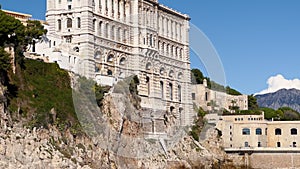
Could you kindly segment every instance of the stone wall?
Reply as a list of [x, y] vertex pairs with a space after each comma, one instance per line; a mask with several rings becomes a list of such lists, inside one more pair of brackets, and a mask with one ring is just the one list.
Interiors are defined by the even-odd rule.
[[267, 153], [254, 153], [249, 155], [247, 154], [242, 155], [234, 154], [229, 154], [229, 157], [233, 159], [234, 164], [238, 166], [244, 165], [254, 169], [264, 169], [285, 168], [300, 168], [300, 153], [269, 153], [265, 152]]

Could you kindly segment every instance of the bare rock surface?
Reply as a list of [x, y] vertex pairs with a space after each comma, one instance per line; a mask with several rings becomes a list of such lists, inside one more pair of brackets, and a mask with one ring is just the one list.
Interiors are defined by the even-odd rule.
[[[98, 122], [107, 124], [94, 129], [106, 131], [107, 132], [98, 132], [98, 135], [92, 137], [87, 135], [77, 136], [73, 136], [69, 130], [62, 132], [49, 124], [48, 129], [38, 128], [28, 129], [17, 123], [13, 123], [9, 122], [9, 114], [7, 113], [5, 99], [0, 104], [1, 125], [0, 130], [0, 168], [15, 169], [15, 168], [28, 169], [28, 168], [35, 169], [65, 169], [87, 169], [91, 168], [96, 169], [133, 169], [137, 168], [144, 169], [174, 169], [185, 168], [189, 169], [198, 168], [212, 168], [216, 166], [227, 168], [234, 168], [231, 161], [221, 149], [221, 141], [215, 128], [209, 128], [205, 133], [205, 139], [199, 143], [186, 134], [179, 135], [176, 141], [165, 139], [145, 139], [138, 119], [139, 115], [138, 111], [133, 112], [134, 107], [128, 107], [125, 103], [129, 101], [120, 95], [108, 96], [105, 99], [102, 115], [96, 115], [96, 121], [101, 118]], [[4, 89], [2, 86], [0, 94], [4, 95]], [[100, 128], [105, 125], [107, 128]]]

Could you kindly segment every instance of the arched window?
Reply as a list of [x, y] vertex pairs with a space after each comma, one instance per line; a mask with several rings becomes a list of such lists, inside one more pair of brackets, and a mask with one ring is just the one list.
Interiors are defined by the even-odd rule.
[[153, 36], [154, 35], [150, 34], [149, 39], [149, 44], [151, 48], [153, 46], [152, 42], [153, 44]]
[[77, 28], [81, 28], [81, 18], [79, 16], [77, 19]]
[[261, 128], [257, 128], [256, 131], [256, 135], [262, 135], [262, 129]]
[[108, 38], [109, 26], [108, 22], [107, 24], [106, 22], [105, 29], [105, 37]]
[[173, 113], [174, 108], [175, 109], [172, 105], [170, 108], [170, 112]]
[[102, 21], [99, 22], [98, 35], [101, 36], [102, 35], [103, 23]]
[[72, 49], [76, 52], [79, 52], [79, 47], [75, 47]]
[[[114, 0], [111, 0], [111, 8], [114, 9]], [[115, 10], [112, 10], [112, 14], [114, 11]]]
[[291, 135], [297, 135], [297, 129], [296, 128], [292, 128], [291, 131]]
[[151, 68], [151, 63], [147, 63], [146, 66], [146, 70], [150, 70]]
[[119, 64], [121, 65], [125, 65], [125, 62], [126, 60], [123, 56], [120, 60]]
[[171, 83], [169, 83], [169, 90], [170, 100], [173, 100], [173, 84]]
[[170, 45], [168, 43], [167, 48], [167, 54], [170, 54]]
[[57, 22], [58, 24], [58, 30], [60, 31], [62, 28], [61, 20], [59, 18]]
[[150, 79], [147, 75], [146, 77], [146, 84], [147, 86], [148, 98], [150, 94]]
[[67, 20], [67, 28], [72, 28], [72, 20], [73, 19], [69, 18]]
[[118, 0], [117, 5], [117, 12], [119, 18], [120, 16], [120, 10], [121, 0]]
[[281, 135], [281, 129], [277, 128], [276, 130], [275, 128], [275, 135]]
[[[181, 106], [179, 109], [179, 119], [183, 119], [182, 118], [183, 108]], [[182, 124], [181, 120], [178, 121], [180, 121], [180, 125], [182, 125]]]
[[93, 22], [93, 30], [95, 33], [96, 29], [96, 19], [94, 19]]
[[110, 76], [112, 76], [113, 72], [109, 69], [107, 71], [107, 75]]
[[249, 143], [247, 142], [245, 142], [244, 145], [245, 147], [249, 147]]
[[128, 38], [127, 31], [125, 28], [123, 31], [123, 42], [125, 42], [126, 43]]
[[101, 57], [101, 53], [102, 52], [99, 51], [95, 52], [95, 57], [94, 55], [95, 59], [99, 59]]
[[250, 135], [250, 129], [248, 128], [243, 128], [242, 130], [242, 134], [245, 135]]
[[174, 75], [174, 71], [172, 69], [169, 73], [169, 77], [173, 77]]
[[115, 38], [115, 28], [114, 24], [111, 28], [111, 39], [114, 40]]
[[105, 8], [107, 12], [108, 9], [108, 0], [105, 0]]
[[161, 93], [161, 99], [164, 99], [164, 85], [163, 81], [160, 81], [160, 85]]
[[97, 74], [100, 70], [98, 66], [95, 66], [95, 72], [97, 72]]
[[183, 49], [180, 49], [180, 55], [179, 53], [181, 60], [183, 56]]
[[182, 86], [178, 85], [178, 101], [181, 102], [181, 87]]
[[117, 33], [116, 37], [117, 41], [121, 41], [121, 36], [120, 38], [121, 34], [121, 27], [119, 27], [117, 31]]
[[113, 59], [114, 57], [111, 53], [109, 56], [108, 54], [107, 61], [108, 62], [113, 62]]
[[160, 71], [160, 75], [164, 75], [165, 71], [164, 68], [161, 68]]

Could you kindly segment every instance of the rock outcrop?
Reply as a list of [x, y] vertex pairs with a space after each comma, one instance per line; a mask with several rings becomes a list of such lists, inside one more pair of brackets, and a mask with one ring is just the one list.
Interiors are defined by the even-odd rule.
[[[133, 105], [128, 107], [128, 101], [127, 97], [117, 94], [106, 95], [104, 102], [105, 106], [101, 109], [101, 113], [94, 116], [94, 120], [91, 124], [101, 123], [103, 125], [95, 126], [96, 135], [82, 135], [78, 136], [72, 135], [69, 130], [62, 132], [49, 124], [48, 129], [38, 128], [28, 129], [22, 126], [18, 123], [9, 123], [9, 115], [6, 110], [5, 100], [0, 104], [1, 111], [0, 148], [0, 168], [6, 168], [10, 169], [21, 168], [68, 168], [85, 169], [92, 168], [96, 169], [101, 168], [107, 168], [132, 169], [136, 168], [147, 169], [156, 169], [165, 168], [170, 169], [191, 168], [211, 168], [216, 167], [229, 168], [233, 168], [232, 162], [220, 148], [221, 142], [217, 131], [213, 128], [208, 129], [205, 134], [206, 139], [199, 143], [186, 134], [181, 135], [175, 140], [143, 138], [142, 127], [138, 121], [139, 111], [134, 111]], [[2, 87], [0, 92], [5, 99], [4, 88]]]

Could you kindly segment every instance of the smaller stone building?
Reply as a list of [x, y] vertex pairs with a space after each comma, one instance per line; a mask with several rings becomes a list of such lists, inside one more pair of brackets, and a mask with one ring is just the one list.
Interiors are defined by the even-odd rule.
[[225, 109], [230, 111], [230, 107], [232, 106], [236, 106], [237, 107], [241, 110], [248, 110], [248, 96], [246, 95], [240, 95], [236, 96], [234, 95], [230, 95], [226, 93], [212, 90], [207, 87], [207, 83], [204, 79], [204, 84], [202, 84], [192, 85], [192, 99], [195, 104], [196, 104], [198, 108], [199, 106], [208, 111], [216, 110], [220, 110], [221, 108], [225, 108]]
[[300, 135], [298, 131], [300, 128], [300, 121], [268, 121], [264, 119], [264, 112], [260, 115], [230, 115], [220, 116], [220, 120], [217, 124], [217, 128], [222, 131], [223, 144], [224, 148], [242, 148], [261, 149], [265, 148], [270, 149], [290, 148], [294, 149], [300, 146]]

